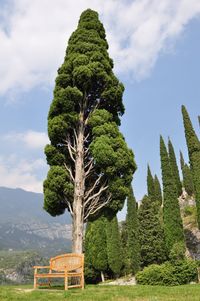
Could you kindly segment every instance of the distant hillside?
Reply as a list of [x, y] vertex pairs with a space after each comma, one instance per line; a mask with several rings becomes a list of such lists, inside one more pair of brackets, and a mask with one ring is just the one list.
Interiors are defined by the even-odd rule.
[[25, 250], [30, 249], [38, 251], [43, 255], [47, 255], [48, 256], [63, 251], [69, 251], [71, 244], [71, 218], [67, 210], [62, 216], [56, 217], [50, 216], [43, 208], [43, 194], [30, 192], [25, 191], [21, 189], [13, 189], [2, 187], [0, 187], [0, 250], [6, 250], [10, 249], [17, 250]]

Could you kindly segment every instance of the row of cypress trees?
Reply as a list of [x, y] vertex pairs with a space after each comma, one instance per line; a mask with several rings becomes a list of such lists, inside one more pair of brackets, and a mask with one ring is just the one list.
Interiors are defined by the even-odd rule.
[[104, 280], [104, 272], [108, 275], [117, 276], [121, 274], [135, 274], [143, 267], [156, 263], [160, 264], [169, 259], [171, 255], [178, 246], [184, 250], [185, 248], [185, 240], [178, 198], [182, 193], [182, 186], [190, 196], [195, 194], [198, 218], [198, 224], [200, 220], [199, 216], [200, 206], [200, 144], [197, 136], [194, 131], [188, 113], [183, 105], [182, 110], [185, 133], [189, 156], [189, 165], [185, 163], [182, 153], [180, 151], [180, 162], [183, 180], [181, 181], [177, 162], [173, 145], [170, 139], [168, 141], [168, 148], [165, 144], [164, 139], [160, 136], [160, 153], [163, 189], [163, 195], [157, 175], [152, 176], [149, 164], [147, 167], [147, 195], [143, 196], [139, 209], [131, 186], [127, 200], [127, 212], [126, 219], [122, 224], [120, 233], [116, 216], [113, 217], [103, 216], [96, 220], [88, 223], [86, 231], [85, 243], [86, 259], [86, 270], [95, 272], [101, 274], [101, 279]]

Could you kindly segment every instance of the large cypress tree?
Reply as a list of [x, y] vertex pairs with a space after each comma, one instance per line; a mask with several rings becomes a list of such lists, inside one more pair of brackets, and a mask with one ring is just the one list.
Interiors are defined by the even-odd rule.
[[180, 178], [179, 173], [178, 167], [175, 154], [174, 148], [170, 139], [169, 138], [168, 143], [169, 158], [170, 162], [172, 171], [172, 173], [174, 177], [177, 189], [178, 197], [182, 194], [182, 186]]
[[190, 167], [184, 162], [184, 158], [183, 157], [182, 152], [180, 152], [180, 162], [182, 171], [183, 181], [183, 186], [188, 194], [188, 195], [192, 196], [194, 193], [194, 187], [192, 173]]
[[197, 210], [197, 219], [199, 229], [200, 227], [200, 142], [194, 130], [188, 113], [185, 107], [186, 106], [182, 106], [183, 123], [184, 123], [185, 134], [188, 151], [188, 152], [193, 178], [194, 187], [196, 204]]
[[155, 195], [155, 199], [161, 207], [162, 204], [162, 192], [159, 180], [157, 176], [158, 175], [155, 175], [154, 180], [154, 185]]
[[183, 226], [180, 211], [177, 195], [177, 189], [172, 172], [171, 166], [167, 150], [164, 141], [162, 137], [160, 137], [160, 146], [161, 168], [162, 172], [163, 192], [163, 215], [164, 229], [166, 245], [168, 253], [169, 254], [174, 244], [178, 242], [184, 242]]
[[86, 263], [89, 267], [93, 268], [101, 273], [101, 278], [104, 283], [104, 272], [106, 272], [108, 268], [107, 247], [106, 229], [107, 219], [104, 217], [99, 217], [99, 218], [93, 221], [89, 222], [86, 228], [85, 241], [85, 253]]
[[118, 225], [118, 221], [116, 216], [113, 216], [108, 218], [106, 230], [107, 234], [107, 250], [108, 262], [109, 266], [113, 273], [115, 277], [119, 276], [121, 269], [123, 265], [123, 261], [121, 245], [119, 228]]
[[136, 201], [134, 196], [132, 187], [130, 187], [130, 191], [127, 200], [127, 213], [126, 218], [127, 238], [127, 262], [128, 268], [127, 266], [127, 271], [132, 273], [133, 274], [134, 274], [139, 270], [140, 266], [140, 254], [139, 233], [139, 224], [138, 220], [137, 211]]
[[147, 169], [147, 188], [148, 196], [151, 200], [152, 202], [155, 201], [155, 192], [154, 179], [151, 172], [150, 167], [148, 164]]
[[51, 143], [45, 147], [45, 151], [48, 163], [50, 167], [47, 178], [44, 182], [44, 208], [53, 216], [63, 214], [66, 209], [72, 214], [72, 251], [78, 253], [82, 253], [82, 248], [84, 223], [90, 216], [94, 216], [106, 206], [115, 212], [122, 207], [128, 193], [133, 173], [136, 169], [132, 151], [128, 148], [123, 136], [119, 131], [120, 117], [124, 112], [122, 98], [124, 87], [115, 76], [112, 71], [113, 63], [108, 54], [108, 44], [105, 37], [105, 30], [95, 11], [88, 9], [81, 14], [77, 30], [72, 33], [68, 45], [64, 62], [58, 70], [54, 92], [54, 97], [48, 115], [48, 134]]
[[159, 212], [158, 207], [156, 203], [152, 202], [148, 196], [144, 196], [144, 197], [138, 210], [139, 228], [139, 239], [141, 250], [141, 264], [143, 267], [154, 263], [163, 263], [166, 259], [166, 251], [164, 239], [164, 232], [160, 220]]

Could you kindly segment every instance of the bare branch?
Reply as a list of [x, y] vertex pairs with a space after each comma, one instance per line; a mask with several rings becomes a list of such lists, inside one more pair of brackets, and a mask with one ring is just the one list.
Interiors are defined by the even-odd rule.
[[70, 175], [72, 181], [75, 182], [74, 176], [73, 176], [71, 168], [69, 168], [66, 164], [65, 162], [64, 164], [65, 168], [66, 168]]
[[93, 157], [92, 159], [89, 166], [88, 170], [85, 172], [85, 173], [86, 178], [94, 167], [94, 162]]
[[72, 207], [70, 202], [65, 198], [65, 200], [68, 206], [71, 216], [73, 217], [74, 214], [73, 213]]
[[89, 132], [84, 139], [84, 142], [87, 140], [90, 134]]
[[88, 123], [89, 118], [94, 111], [98, 108], [99, 104], [99, 101], [95, 106], [89, 113], [85, 121], [85, 125], [89, 124]]
[[91, 158], [87, 164], [85, 165], [85, 169], [91, 164], [93, 163], [94, 159], [95, 158]]
[[92, 206], [88, 212], [86, 214], [84, 218], [84, 221], [86, 221], [89, 216], [94, 214], [98, 211], [103, 207], [109, 203], [111, 199], [112, 195], [110, 194], [107, 200], [105, 201], [107, 202], [102, 203], [97, 207], [95, 209], [95, 206]]
[[76, 140], [76, 146], [78, 143], [78, 139], [77, 134], [75, 129], [72, 131], [74, 131], [74, 135]]
[[84, 204], [85, 208], [87, 204], [92, 200], [98, 197], [99, 195], [100, 197], [100, 194], [108, 188], [108, 186], [104, 186], [105, 184], [105, 182], [103, 186], [102, 185], [98, 192], [89, 197], [89, 195]]
[[97, 179], [91, 189], [86, 193], [85, 198], [86, 200], [88, 197], [93, 191], [100, 181], [102, 177], [102, 173]]
[[74, 150], [74, 149], [69, 141], [66, 141], [67, 143], [68, 150], [71, 158], [74, 163], [75, 161], [75, 157], [72, 151], [73, 151], [76, 152], [75, 151], [76, 151], [76, 150], [74, 151]]

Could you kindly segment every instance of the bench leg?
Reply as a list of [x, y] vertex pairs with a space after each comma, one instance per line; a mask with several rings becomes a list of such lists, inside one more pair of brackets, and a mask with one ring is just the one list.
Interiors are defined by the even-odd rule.
[[65, 285], [65, 290], [68, 290], [68, 279], [67, 274], [64, 279]]
[[38, 288], [37, 287], [37, 279], [34, 275], [34, 289]]

